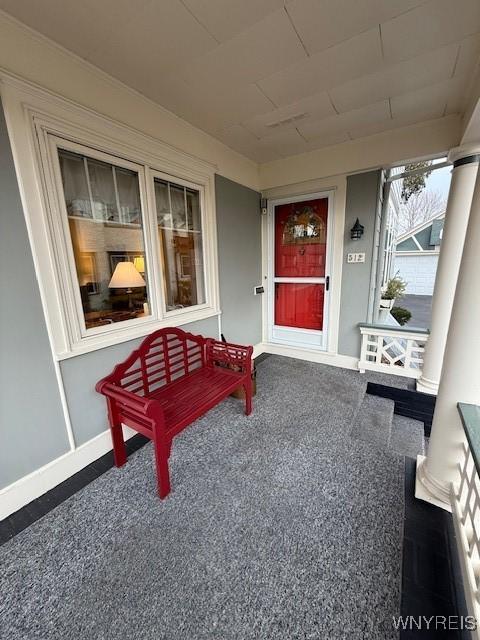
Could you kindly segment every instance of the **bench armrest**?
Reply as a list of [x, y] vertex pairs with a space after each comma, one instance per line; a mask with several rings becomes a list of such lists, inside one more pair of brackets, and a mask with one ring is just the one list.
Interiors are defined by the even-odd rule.
[[222, 342], [211, 339], [206, 339], [206, 360], [207, 366], [220, 365], [245, 374], [251, 373], [252, 369], [252, 362], [253, 346], [245, 346]]
[[163, 423], [163, 411], [161, 406], [156, 400], [142, 397], [124, 389], [104, 379], [98, 382], [96, 386], [96, 391], [113, 400], [120, 405], [128, 409], [128, 411], [155, 420], [160, 419], [160, 423]]

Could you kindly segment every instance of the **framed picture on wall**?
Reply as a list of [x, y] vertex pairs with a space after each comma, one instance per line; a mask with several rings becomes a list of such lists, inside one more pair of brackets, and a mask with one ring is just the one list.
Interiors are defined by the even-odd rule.
[[89, 295], [93, 295], [99, 293], [100, 289], [98, 281], [97, 272], [96, 257], [94, 252], [81, 252], [79, 256], [77, 268], [78, 268], [79, 274], [80, 286], [84, 286]]
[[120, 252], [109, 252], [110, 267], [112, 276], [116, 267], [119, 262], [129, 261], [133, 263], [139, 271], [143, 276], [143, 273], [139, 267], [139, 265], [144, 265], [144, 253], [134, 252], [130, 251]]

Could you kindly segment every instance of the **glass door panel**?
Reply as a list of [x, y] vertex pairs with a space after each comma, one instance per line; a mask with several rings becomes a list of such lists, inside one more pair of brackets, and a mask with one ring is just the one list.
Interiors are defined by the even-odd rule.
[[328, 198], [277, 206], [275, 210], [275, 277], [324, 277], [326, 265], [327, 222], [328, 206]]
[[293, 327], [307, 329], [311, 329], [321, 331], [323, 327], [324, 284], [311, 284], [275, 283], [275, 324], [281, 326]]

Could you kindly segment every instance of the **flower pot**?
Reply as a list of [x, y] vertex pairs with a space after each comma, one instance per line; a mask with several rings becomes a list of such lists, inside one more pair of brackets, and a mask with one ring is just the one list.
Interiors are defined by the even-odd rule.
[[382, 309], [386, 309], [390, 310], [393, 308], [395, 301], [395, 299], [387, 299], [381, 298], [380, 303], [380, 308]]
[[[245, 391], [243, 387], [240, 387], [230, 394], [231, 396], [236, 398], [243, 399], [245, 398]], [[252, 373], [252, 395], [255, 396], [256, 394], [256, 369], [254, 366]]]

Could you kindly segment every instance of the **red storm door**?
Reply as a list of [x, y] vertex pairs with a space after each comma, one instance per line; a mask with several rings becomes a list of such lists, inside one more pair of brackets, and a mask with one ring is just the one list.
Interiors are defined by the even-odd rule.
[[317, 199], [275, 206], [275, 240], [274, 277], [275, 299], [274, 305], [275, 325], [303, 329], [322, 331], [324, 322], [324, 297], [325, 293], [328, 198]]

